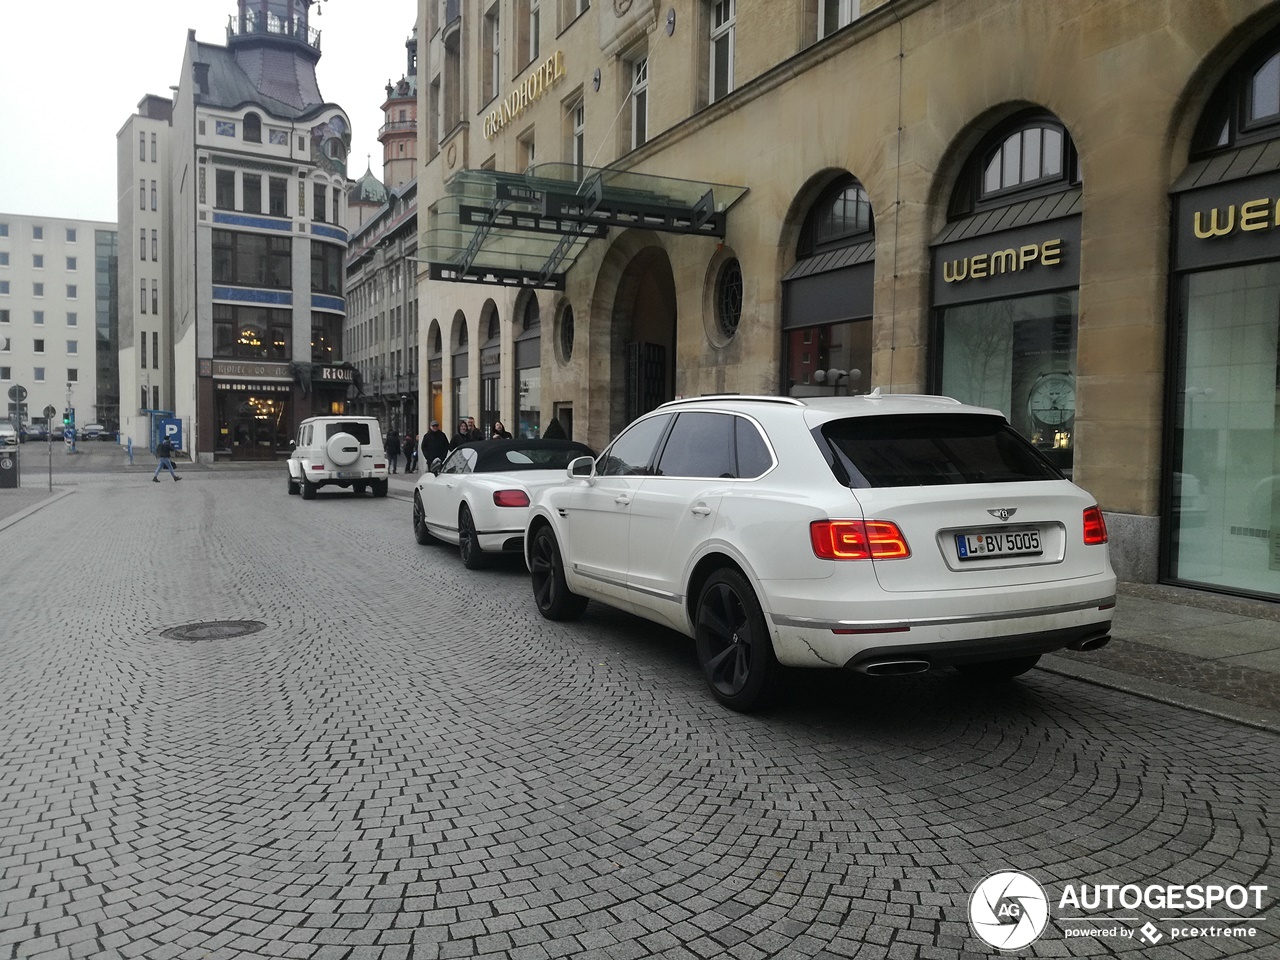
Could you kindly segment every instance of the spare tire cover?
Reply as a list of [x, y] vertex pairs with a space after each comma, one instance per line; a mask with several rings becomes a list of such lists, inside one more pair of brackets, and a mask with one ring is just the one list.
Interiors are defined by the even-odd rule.
[[326, 444], [326, 452], [329, 459], [334, 463], [340, 466], [348, 466], [355, 463], [360, 457], [361, 450], [359, 441], [349, 433], [343, 432], [330, 437]]

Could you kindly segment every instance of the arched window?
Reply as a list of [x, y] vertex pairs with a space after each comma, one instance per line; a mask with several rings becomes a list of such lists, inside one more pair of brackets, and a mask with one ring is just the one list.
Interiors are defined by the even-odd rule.
[[255, 113], [247, 113], [244, 118], [243, 124], [244, 140], [247, 142], [262, 143], [261, 128], [261, 118]]
[[527, 332], [540, 326], [540, 309], [537, 297], [531, 295], [526, 302], [522, 318], [522, 330]]
[[489, 341], [497, 341], [500, 337], [500, 323], [497, 312], [495, 309], [491, 314], [489, 319], [487, 337]]
[[1061, 123], [1041, 111], [1020, 114], [993, 130], [973, 153], [957, 184], [949, 214], [952, 219], [965, 216], [987, 206], [1001, 206], [1023, 200], [1030, 196], [1066, 190], [1080, 183], [1079, 162], [1073, 142]]
[[802, 258], [871, 239], [874, 234], [874, 224], [869, 199], [863, 186], [851, 175], [839, 179], [825, 190], [811, 208], [801, 233], [796, 256]]
[[442, 354], [442, 337], [440, 329], [437, 327], [434, 331], [431, 343], [431, 352], [432, 356], [438, 356]]
[[1280, 35], [1273, 33], [1254, 47], [1222, 81], [1211, 99], [1197, 131], [1192, 150], [1193, 159], [1246, 144], [1280, 138]]

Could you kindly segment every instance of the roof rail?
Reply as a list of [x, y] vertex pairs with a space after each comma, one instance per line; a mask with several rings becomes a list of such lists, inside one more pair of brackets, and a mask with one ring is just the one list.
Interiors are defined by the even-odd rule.
[[797, 406], [805, 406], [804, 402], [796, 398], [776, 396], [723, 393], [724, 394], [707, 394], [695, 397], [685, 397], [665, 402], [660, 407], [667, 407], [700, 402], [722, 400], [775, 403]]

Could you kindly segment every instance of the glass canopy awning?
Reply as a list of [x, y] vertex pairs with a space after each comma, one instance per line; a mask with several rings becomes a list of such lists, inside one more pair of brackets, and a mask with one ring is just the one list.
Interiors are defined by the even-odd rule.
[[435, 207], [419, 247], [420, 255], [429, 263], [430, 279], [556, 289], [564, 289], [564, 276], [591, 238], [606, 237], [613, 226], [724, 238], [727, 211], [747, 192], [746, 188], [601, 168], [586, 168], [564, 163], [543, 163], [519, 173], [463, 169], [444, 184], [446, 192]]

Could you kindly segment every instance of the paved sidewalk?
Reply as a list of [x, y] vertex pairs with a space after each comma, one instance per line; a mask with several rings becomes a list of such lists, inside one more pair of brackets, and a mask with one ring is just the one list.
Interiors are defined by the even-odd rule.
[[[1164, 585], [1121, 583], [1111, 644], [1093, 653], [1064, 652], [1042, 658], [1041, 669], [1258, 727], [1280, 731], [1280, 605]], [[55, 472], [53, 495], [43, 487], [0, 491], [0, 532], [43, 504], [73, 492], [74, 477]], [[409, 502], [419, 475], [398, 473], [389, 477], [389, 497]], [[178, 469], [211, 475], [226, 471], [272, 469], [270, 464], [220, 464], [213, 466], [185, 463]], [[116, 462], [114, 473], [149, 473], [154, 470], [154, 459], [140, 460], [132, 468]]]

